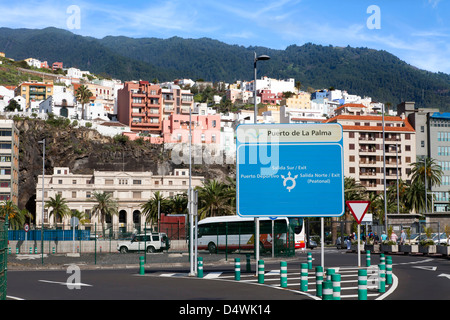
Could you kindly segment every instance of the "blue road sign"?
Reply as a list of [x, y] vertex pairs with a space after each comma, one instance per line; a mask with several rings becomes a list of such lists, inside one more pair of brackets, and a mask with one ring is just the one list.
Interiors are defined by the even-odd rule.
[[342, 126], [338, 124], [257, 124], [255, 125], [240, 125], [237, 129], [237, 171], [236, 175], [237, 203], [237, 214], [244, 217], [284, 217], [288, 216], [321, 217], [341, 216], [344, 212], [343, 142]]

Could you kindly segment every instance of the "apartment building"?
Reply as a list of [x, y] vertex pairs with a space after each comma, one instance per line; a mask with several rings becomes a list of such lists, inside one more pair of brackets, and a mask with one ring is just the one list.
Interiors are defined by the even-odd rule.
[[[187, 192], [189, 184], [189, 169], [176, 169], [168, 175], [154, 175], [150, 172], [102, 171], [95, 171], [91, 174], [74, 174], [66, 167], [55, 167], [52, 175], [46, 175], [44, 181], [44, 202], [48, 201], [50, 197], [55, 198], [58, 193], [66, 200], [69, 209], [83, 212], [90, 221], [80, 229], [93, 230], [96, 223], [98, 228], [102, 225], [99, 215], [92, 215], [92, 209], [95, 204], [94, 192], [107, 192], [112, 194], [112, 198], [118, 202], [118, 215], [106, 220], [107, 225], [115, 230], [132, 231], [145, 223], [145, 217], [142, 213], [141, 205], [153, 197], [154, 193], [158, 191], [166, 198]], [[44, 212], [44, 227], [70, 228], [70, 217], [66, 217], [63, 221], [57, 221], [45, 207]], [[42, 213], [42, 175], [39, 175], [36, 190], [36, 213]], [[201, 186], [204, 177], [198, 176], [192, 176], [191, 182], [193, 187]], [[36, 225], [42, 225], [42, 214], [36, 214]]]
[[26, 101], [26, 111], [38, 112], [39, 103], [45, 100], [49, 97], [53, 95], [53, 89], [54, 85], [52, 80], [46, 80], [42, 82], [35, 81], [23, 82], [16, 88], [15, 93], [16, 96], [22, 96]]
[[397, 106], [397, 113], [404, 113], [416, 131], [417, 156], [416, 161], [423, 161], [424, 157], [431, 158], [442, 168], [443, 174], [440, 186], [428, 186], [428, 192], [433, 193], [433, 207], [432, 212], [444, 212], [449, 211], [450, 191], [450, 113], [440, 113], [438, 108], [415, 108], [415, 102], [403, 102]]
[[129, 126], [132, 131], [143, 132], [153, 134], [160, 134], [162, 127], [162, 106], [162, 91], [160, 86], [151, 84], [147, 81], [141, 81], [137, 82], [126, 82], [123, 89], [118, 90], [118, 108], [117, 112], [119, 122]]
[[17, 205], [18, 203], [19, 167], [19, 130], [16, 128], [13, 120], [7, 120], [1, 119], [0, 122], [0, 201], [10, 200]]
[[211, 115], [201, 115], [195, 114], [191, 115], [191, 119], [189, 115], [177, 114], [171, 114], [167, 120], [163, 120], [163, 128], [162, 133], [165, 143], [189, 143], [189, 124], [191, 120], [192, 125], [191, 131], [192, 135], [192, 143], [197, 144], [220, 144], [221, 132], [221, 118], [219, 114]]
[[179, 86], [173, 85], [168, 88], [162, 88], [158, 85], [151, 84], [147, 81], [141, 81], [137, 82], [126, 82], [123, 89], [118, 90], [118, 121], [124, 124], [129, 125], [132, 131], [161, 135], [162, 131], [162, 120], [168, 120], [171, 114], [183, 114], [188, 115], [194, 104], [193, 95], [189, 90], [182, 90]]
[[405, 116], [385, 116], [383, 129], [382, 115], [373, 113], [363, 105], [354, 105], [340, 109], [338, 115], [325, 121], [325, 123], [338, 123], [342, 125], [344, 137], [344, 176], [353, 177], [370, 191], [380, 193], [384, 191], [383, 133], [384, 130], [384, 147], [386, 162], [386, 185], [394, 184], [399, 179], [410, 181], [411, 163], [416, 161], [416, 146], [415, 131]]

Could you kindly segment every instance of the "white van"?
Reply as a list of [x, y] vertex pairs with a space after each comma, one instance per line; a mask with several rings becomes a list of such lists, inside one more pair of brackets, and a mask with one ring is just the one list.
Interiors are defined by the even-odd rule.
[[117, 250], [121, 253], [126, 253], [130, 251], [145, 251], [149, 253], [153, 253], [159, 251], [168, 250], [170, 247], [170, 241], [165, 233], [148, 233], [144, 234], [138, 234], [132, 236], [131, 240], [124, 241], [117, 244]]

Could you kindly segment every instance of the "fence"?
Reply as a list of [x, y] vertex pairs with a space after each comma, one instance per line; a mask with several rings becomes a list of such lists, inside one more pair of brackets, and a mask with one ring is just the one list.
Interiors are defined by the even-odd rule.
[[0, 300], [6, 300], [7, 282], [7, 264], [8, 246], [7, 229], [8, 231], [7, 222], [2, 218], [0, 218]]

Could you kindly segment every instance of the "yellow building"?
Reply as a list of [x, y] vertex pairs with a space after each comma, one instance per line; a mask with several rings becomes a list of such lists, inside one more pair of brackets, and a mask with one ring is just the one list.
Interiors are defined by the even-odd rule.
[[16, 89], [15, 94], [17, 96], [21, 96], [26, 99], [26, 108], [27, 112], [31, 108], [37, 108], [39, 103], [45, 100], [49, 97], [53, 95], [53, 80], [45, 80], [42, 82], [34, 81], [24, 82], [19, 85]]
[[309, 109], [311, 108], [310, 104], [311, 100], [310, 98], [310, 94], [306, 92], [299, 92], [299, 93], [287, 99], [283, 99], [280, 103], [280, 105], [284, 105], [290, 108], [297, 109]]

